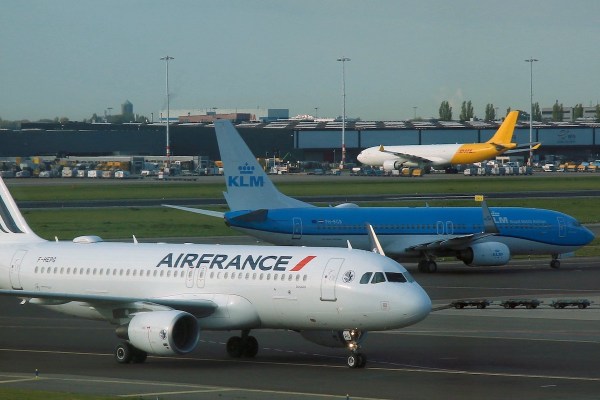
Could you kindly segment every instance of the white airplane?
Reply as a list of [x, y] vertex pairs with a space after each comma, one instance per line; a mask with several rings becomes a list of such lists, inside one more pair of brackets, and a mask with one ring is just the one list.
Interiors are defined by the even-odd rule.
[[530, 144], [534, 150], [541, 146], [538, 142], [519, 145], [511, 142], [519, 111], [512, 111], [507, 116], [504, 121], [491, 139], [484, 143], [450, 144], [414, 145], [394, 146], [378, 146], [365, 149], [357, 156], [357, 160], [363, 164], [376, 167], [382, 167], [385, 171], [400, 170], [405, 167], [417, 167], [421, 168], [428, 167], [444, 168], [453, 165], [473, 163], [491, 159], [502, 154], [529, 150]]
[[0, 295], [23, 299], [21, 305], [32, 304], [79, 317], [107, 321], [117, 326], [116, 335], [125, 340], [115, 348], [115, 358], [119, 363], [144, 362], [148, 354], [163, 356], [189, 353], [197, 347], [201, 330], [241, 330], [241, 335], [230, 338], [226, 346], [229, 355], [235, 357], [254, 357], [258, 350], [258, 341], [248, 333], [255, 329], [295, 329], [306, 339], [318, 344], [349, 349], [348, 367], [363, 367], [367, 359], [359, 350], [365, 331], [397, 329], [414, 324], [426, 317], [432, 308], [427, 294], [401, 265], [384, 256], [371, 228], [371, 236], [374, 252], [344, 248], [146, 244], [105, 242], [97, 236], [78, 237], [71, 242], [47, 241], [37, 236], [27, 224], [0, 177]]

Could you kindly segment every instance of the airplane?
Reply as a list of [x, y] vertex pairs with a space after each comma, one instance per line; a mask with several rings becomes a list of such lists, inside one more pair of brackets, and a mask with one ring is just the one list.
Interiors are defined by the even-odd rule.
[[166, 206], [190, 212], [223, 218], [227, 225], [246, 234], [277, 245], [344, 247], [349, 241], [354, 248], [369, 249], [370, 245], [365, 229], [365, 222], [373, 226], [388, 257], [404, 261], [418, 260], [418, 271], [434, 273], [437, 269], [436, 257], [454, 257], [469, 266], [499, 266], [507, 264], [514, 255], [551, 254], [551, 268], [560, 268], [559, 256], [569, 254], [592, 241], [595, 235], [571, 216], [551, 210], [513, 207], [488, 207], [484, 200], [481, 207], [359, 207], [355, 204], [346, 203], [331, 207], [318, 207], [287, 196], [278, 191], [261, 167], [231, 122], [222, 120], [215, 122], [216, 134], [222, 158], [227, 190], [224, 195], [230, 211], [223, 212], [171, 205]]
[[198, 346], [201, 330], [240, 330], [242, 335], [231, 337], [225, 346], [231, 357], [255, 357], [260, 347], [249, 331], [259, 329], [284, 329], [297, 331], [308, 341], [331, 347], [345, 347], [351, 352], [346, 361], [350, 368], [365, 367], [367, 357], [359, 351], [366, 332], [402, 328], [419, 322], [431, 312], [431, 300], [423, 289], [400, 264], [384, 256], [376, 236], [370, 230], [371, 251], [348, 248], [273, 247], [269, 246], [138, 243], [135, 237], [132, 243], [103, 242], [99, 236], [80, 236], [71, 241], [47, 241], [36, 235], [27, 223], [0, 177], [0, 295], [20, 298], [23, 305], [37, 305], [77, 317], [107, 321], [115, 325], [117, 337], [125, 340], [116, 346], [114, 356], [118, 363], [142, 363], [149, 354], [164, 356], [188, 354]]
[[491, 159], [505, 153], [511, 153], [529, 150], [530, 144], [534, 150], [540, 147], [540, 142], [519, 145], [511, 142], [519, 111], [511, 111], [491, 139], [484, 143], [452, 144], [413, 145], [395, 146], [379, 146], [367, 148], [359, 153], [357, 160], [363, 164], [375, 167], [382, 167], [384, 171], [401, 170], [405, 167], [415, 167], [422, 168], [427, 167], [446, 168], [452, 165], [463, 164], [469, 164]]

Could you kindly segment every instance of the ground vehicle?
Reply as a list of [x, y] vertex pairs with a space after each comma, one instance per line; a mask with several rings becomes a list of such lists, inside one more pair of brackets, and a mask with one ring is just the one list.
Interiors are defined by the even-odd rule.
[[536, 299], [509, 299], [501, 302], [501, 306], [502, 306], [507, 309], [510, 308], [512, 309], [517, 307], [518, 306], [524, 306], [528, 309], [534, 309], [538, 307], [542, 302]]
[[550, 306], [555, 308], [556, 309], [560, 309], [564, 308], [568, 306], [576, 306], [581, 309], [585, 309], [591, 305], [590, 301], [586, 299], [558, 299], [553, 301], [550, 305]]
[[477, 307], [479, 309], [483, 309], [490, 305], [491, 303], [489, 300], [485, 299], [468, 299], [464, 300], [457, 300], [452, 302], [451, 304], [454, 308], [459, 309], [463, 309], [464, 307], [471, 306]]

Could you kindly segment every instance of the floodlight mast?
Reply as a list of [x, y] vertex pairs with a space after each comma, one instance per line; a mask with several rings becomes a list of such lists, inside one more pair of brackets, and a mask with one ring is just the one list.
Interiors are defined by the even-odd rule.
[[528, 165], [531, 166], [532, 164], [533, 151], [531, 142], [533, 142], [532, 133], [532, 126], [533, 104], [533, 63], [540, 60], [529, 57], [531, 58], [523, 61], [530, 63], [530, 121], [529, 148], [529, 154]]
[[342, 62], [342, 91], [343, 103], [342, 126], [342, 152], [340, 165], [340, 169], [343, 170], [345, 163], [346, 156], [345, 139], [346, 115], [346, 102], [345, 79], [345, 62], [352, 60], [346, 57], [342, 57], [337, 59], [337, 61]]
[[166, 87], [167, 109], [166, 134], [166, 159], [167, 167], [170, 168], [170, 139], [169, 135], [170, 115], [170, 106], [169, 83], [169, 60], [173, 60], [175, 57], [166, 56], [159, 59], [165, 61], [166, 67]]

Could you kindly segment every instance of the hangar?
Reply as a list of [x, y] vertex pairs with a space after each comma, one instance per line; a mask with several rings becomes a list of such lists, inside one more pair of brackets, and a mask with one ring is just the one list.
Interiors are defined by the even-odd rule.
[[[87, 156], [160, 155], [165, 154], [165, 124], [115, 124], [69, 122], [64, 124], [56, 123], [23, 123], [20, 130], [0, 130], [0, 157], [64, 156]], [[288, 154], [292, 159], [337, 162], [341, 156], [341, 121], [313, 121], [279, 120], [271, 122], [243, 122], [236, 125], [239, 132], [257, 157], [283, 157]], [[348, 163], [353, 161], [362, 149], [376, 145], [484, 142], [491, 137], [500, 124], [495, 122], [473, 121], [461, 122], [449, 121], [347, 121], [345, 132], [345, 139]], [[533, 122], [532, 139], [543, 144], [535, 153], [536, 160], [544, 160], [551, 156], [574, 161], [600, 159], [600, 122]], [[179, 123], [170, 125], [170, 141], [171, 153], [176, 156], [199, 156], [213, 160], [220, 159], [212, 123]], [[518, 122], [513, 141], [520, 143], [529, 143], [529, 123]]]

